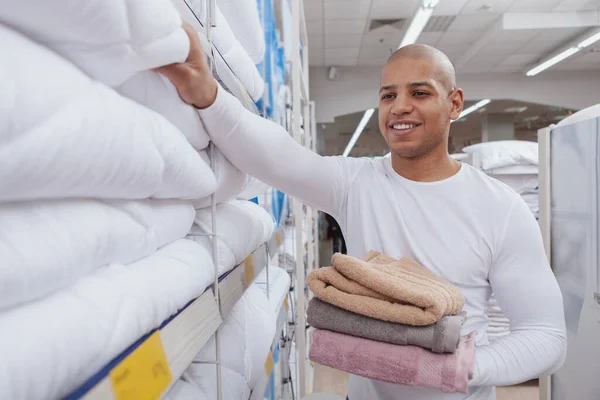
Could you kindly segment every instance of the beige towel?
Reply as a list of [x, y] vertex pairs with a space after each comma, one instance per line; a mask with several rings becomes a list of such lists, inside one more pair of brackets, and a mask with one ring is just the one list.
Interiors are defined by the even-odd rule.
[[418, 326], [433, 324], [444, 316], [458, 314], [464, 306], [464, 298], [458, 289], [442, 278], [434, 274], [413, 260], [405, 257], [397, 260], [371, 250], [364, 260], [341, 254], [334, 254], [332, 261], [333, 267], [324, 267], [311, 272], [307, 278], [307, 284], [316, 296], [326, 302], [355, 313], [386, 321]]

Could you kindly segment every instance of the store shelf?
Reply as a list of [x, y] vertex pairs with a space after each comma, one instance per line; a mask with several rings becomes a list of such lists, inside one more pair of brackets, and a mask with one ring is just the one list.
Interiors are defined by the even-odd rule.
[[222, 322], [217, 303], [212, 289], [208, 289], [205, 293], [190, 303], [174, 316], [164, 322], [161, 327], [152, 331], [140, 339], [65, 399], [105, 400], [110, 399], [120, 400], [145, 398], [154, 399], [160, 398], [182, 374], [195, 356], [214, 333]]
[[220, 311], [212, 288], [207, 289], [201, 296], [192, 301], [176, 314], [164, 322], [159, 328], [155, 329], [140, 339], [65, 399], [105, 400], [159, 399], [176, 382], [217, 329], [248, 287], [266, 266], [268, 261], [268, 243], [264, 243], [237, 266], [219, 279], [219, 295], [221, 306]]
[[184, 20], [192, 25], [198, 33], [202, 47], [210, 61], [214, 63], [216, 72], [213, 74], [220, 84], [237, 98], [247, 109], [256, 114], [259, 114], [259, 110], [249, 94], [246, 88], [236, 76], [215, 44], [209, 42], [205, 32], [204, 22], [194, 13], [185, 0], [172, 0], [174, 5]]
[[266, 266], [268, 262], [267, 250], [268, 246], [266, 242], [245, 259], [242, 263], [226, 274], [220, 277], [219, 282], [219, 294], [221, 305], [221, 314], [224, 319], [229, 313], [233, 307], [239, 300], [248, 287]]

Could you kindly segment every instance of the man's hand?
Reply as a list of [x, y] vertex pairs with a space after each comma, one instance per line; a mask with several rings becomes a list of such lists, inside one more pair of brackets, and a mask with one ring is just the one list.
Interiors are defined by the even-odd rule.
[[183, 101], [194, 106], [199, 109], [203, 109], [207, 108], [213, 104], [217, 95], [218, 86], [210, 71], [206, 58], [195, 29], [188, 22], [183, 21], [183, 27], [189, 37], [190, 43], [190, 52], [185, 62], [181, 63], [172, 64], [155, 69], [166, 76], [174, 85]]

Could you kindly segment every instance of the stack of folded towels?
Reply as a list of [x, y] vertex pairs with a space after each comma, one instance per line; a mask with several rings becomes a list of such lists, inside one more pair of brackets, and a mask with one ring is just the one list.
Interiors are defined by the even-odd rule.
[[475, 363], [475, 331], [461, 337], [461, 331], [466, 319], [466, 313], [461, 312], [465, 299], [457, 288], [409, 258], [394, 259], [372, 250], [363, 260], [336, 253], [332, 258], [332, 266], [318, 269], [310, 273], [307, 278], [308, 285], [315, 296], [309, 303], [307, 314], [308, 323], [315, 328], [309, 358], [314, 362], [368, 378], [405, 385], [431, 387], [450, 393], [467, 393], [468, 382], [473, 374]]

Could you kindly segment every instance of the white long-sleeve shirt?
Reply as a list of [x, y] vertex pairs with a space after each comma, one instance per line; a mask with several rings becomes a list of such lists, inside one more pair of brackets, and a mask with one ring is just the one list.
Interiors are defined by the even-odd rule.
[[[396, 258], [408, 256], [455, 285], [463, 293], [468, 317], [462, 334], [477, 330], [476, 371], [469, 385], [469, 394], [446, 394], [434, 389], [391, 384], [351, 375], [348, 397], [352, 400], [422, 400], [455, 399], [488, 400], [495, 398], [494, 386], [514, 384], [555, 372], [564, 361], [566, 350], [566, 333], [561, 292], [548, 263], [537, 222], [521, 197], [506, 185], [465, 164], [456, 175], [442, 181], [423, 183], [405, 179], [394, 171], [389, 156], [378, 160], [320, 156], [296, 143], [281, 126], [247, 112], [234, 97], [220, 88], [215, 104], [199, 113], [215, 145], [239, 169], [292, 196], [333, 216], [341, 226], [350, 256], [363, 257], [371, 248]], [[486, 338], [488, 300], [492, 290], [511, 325], [510, 334], [490, 344]]]

